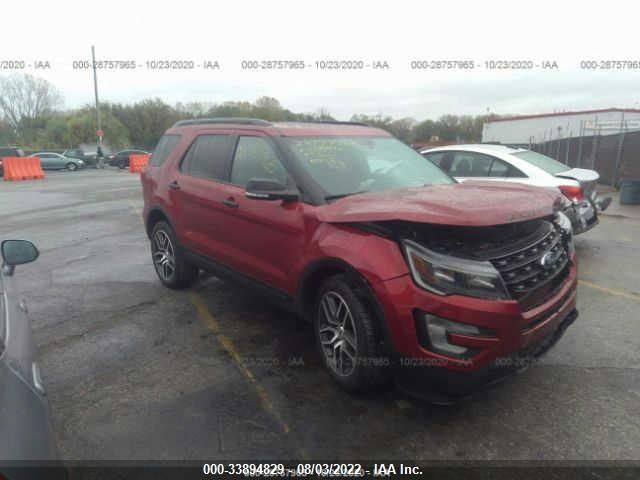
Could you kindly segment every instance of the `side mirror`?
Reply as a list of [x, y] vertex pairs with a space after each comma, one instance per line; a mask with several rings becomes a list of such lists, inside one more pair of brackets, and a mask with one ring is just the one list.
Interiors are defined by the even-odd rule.
[[246, 186], [245, 196], [248, 198], [258, 200], [271, 200], [294, 201], [298, 200], [300, 195], [297, 189], [293, 187], [289, 187], [275, 180], [267, 179], [255, 178], [250, 180], [249, 180]]
[[11, 267], [32, 262], [38, 258], [39, 252], [33, 243], [25, 240], [4, 240], [0, 246], [0, 250], [4, 265]]

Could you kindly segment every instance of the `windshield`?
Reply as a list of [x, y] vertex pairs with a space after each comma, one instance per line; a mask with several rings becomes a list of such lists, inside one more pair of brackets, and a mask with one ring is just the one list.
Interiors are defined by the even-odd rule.
[[525, 151], [514, 153], [512, 154], [540, 168], [548, 173], [553, 175], [570, 170], [570, 167], [554, 159], [539, 153], [532, 151]]
[[290, 137], [285, 140], [302, 166], [324, 190], [328, 199], [364, 192], [429, 185], [453, 183], [456, 182], [436, 166], [407, 146], [394, 138], [382, 137]]

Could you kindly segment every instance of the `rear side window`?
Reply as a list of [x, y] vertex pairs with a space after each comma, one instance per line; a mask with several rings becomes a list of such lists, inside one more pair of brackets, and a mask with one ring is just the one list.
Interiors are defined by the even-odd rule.
[[230, 135], [199, 135], [191, 146], [182, 162], [180, 169], [184, 173], [193, 176], [217, 180], [225, 180], [227, 163], [232, 149], [234, 137]]
[[168, 156], [175, 147], [180, 139], [180, 135], [163, 135], [160, 139], [153, 153], [149, 163], [153, 166], [161, 166], [164, 162]]
[[258, 137], [243, 136], [239, 138], [233, 162], [230, 183], [244, 187], [252, 178], [270, 179], [278, 181], [282, 184], [286, 184], [287, 180], [287, 173], [270, 143], [265, 139]]
[[527, 178], [521, 171], [514, 167], [498, 159], [494, 159], [491, 165], [489, 175], [490, 177], [507, 178]]

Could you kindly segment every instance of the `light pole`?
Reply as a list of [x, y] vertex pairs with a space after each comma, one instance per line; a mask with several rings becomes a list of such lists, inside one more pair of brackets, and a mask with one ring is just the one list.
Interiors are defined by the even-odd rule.
[[103, 157], [102, 152], [102, 143], [103, 133], [101, 125], [101, 118], [99, 104], [99, 99], [97, 79], [97, 72], [95, 56], [95, 48], [92, 44], [91, 48], [92, 56], [92, 60], [94, 83], [95, 102], [96, 114], [96, 121], [97, 129], [96, 133], [98, 139], [97, 144], [96, 157], [97, 167], [102, 168]]

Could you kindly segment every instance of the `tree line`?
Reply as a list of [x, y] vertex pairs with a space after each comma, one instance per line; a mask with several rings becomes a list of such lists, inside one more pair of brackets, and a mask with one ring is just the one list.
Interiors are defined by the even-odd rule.
[[[77, 109], [63, 109], [63, 96], [49, 81], [29, 75], [11, 75], [7, 77], [0, 77], [0, 145], [18, 144], [27, 149], [62, 149], [96, 142], [96, 120], [95, 109], [91, 104]], [[248, 117], [274, 121], [330, 121], [335, 120], [327, 109], [322, 108], [313, 113], [297, 113], [284, 108], [276, 98], [264, 96], [254, 101], [230, 101], [221, 103], [201, 102], [178, 103], [170, 105], [158, 98], [146, 99], [130, 104], [104, 102], [100, 104], [102, 128], [105, 133], [104, 143], [113, 149], [129, 147], [152, 149], [165, 130], [178, 120], [209, 117]], [[436, 120], [429, 119], [419, 122], [412, 118], [394, 119], [388, 115], [352, 115], [351, 121], [361, 122], [384, 129], [409, 144], [434, 142], [451, 143], [480, 141], [483, 123], [489, 119], [487, 115], [472, 116], [445, 115]]]

